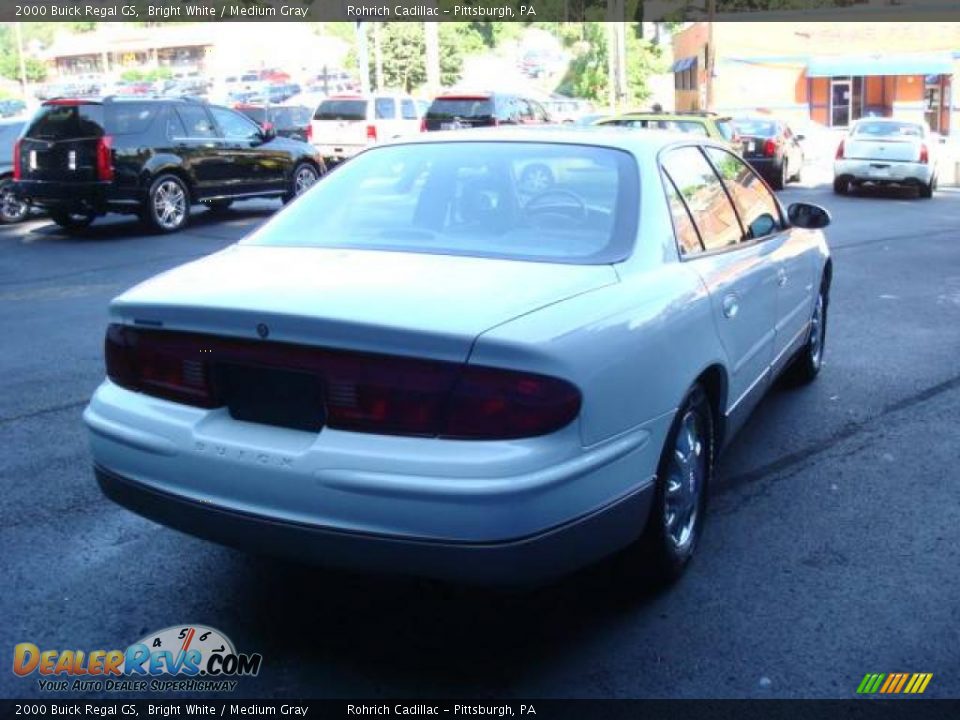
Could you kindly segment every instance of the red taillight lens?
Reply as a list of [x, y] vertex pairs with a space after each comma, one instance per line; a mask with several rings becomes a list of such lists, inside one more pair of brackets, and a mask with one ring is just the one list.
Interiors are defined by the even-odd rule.
[[207, 408], [218, 407], [209, 379], [208, 365], [202, 354], [207, 350], [190, 335], [175, 333], [159, 333], [139, 330], [118, 325], [109, 325], [105, 341], [105, 355], [107, 375], [115, 383], [123, 387], [184, 404]]
[[13, 180], [18, 181], [22, 178], [21, 159], [21, 150], [22, 140], [18, 140], [14, 145], [13, 162]]
[[422, 117], [420, 121], [420, 126], [419, 131], [422, 132], [427, 132], [427, 122], [425, 117]]
[[767, 157], [771, 157], [775, 156], [777, 148], [777, 143], [772, 139], [768, 139], [764, 142], [763, 149], [763, 155]]
[[307, 124], [305, 131], [305, 140], [308, 142], [312, 142], [313, 138], [313, 129], [312, 124]]
[[467, 365], [464, 370], [451, 396], [443, 437], [470, 439], [505, 439], [537, 436], [558, 430], [571, 422], [579, 413], [582, 398], [576, 387], [561, 379], [541, 375]]
[[456, 363], [283, 344], [230, 339], [196, 334], [139, 329], [111, 324], [106, 334], [105, 349], [108, 378], [122, 387], [184, 404], [206, 408], [230, 405], [216, 381], [219, 364], [305, 372], [319, 376], [324, 389], [325, 425], [335, 429], [358, 432], [481, 440], [521, 438], [547, 434], [568, 425], [579, 413], [582, 398], [578, 389], [567, 381], [543, 375]]
[[929, 164], [929, 154], [927, 146], [925, 144], [921, 144], [919, 162], [923, 164]]
[[835, 155], [835, 159], [843, 159], [845, 150], [844, 146], [844, 142], [845, 141], [841, 140], [840, 144], [839, 144]]
[[100, 181], [112, 181], [114, 178], [114, 171], [112, 153], [112, 136], [105, 135], [98, 140], [96, 151], [96, 163], [97, 179]]
[[366, 136], [367, 140], [373, 141], [377, 141], [377, 129], [375, 125], [368, 125], [366, 128]]

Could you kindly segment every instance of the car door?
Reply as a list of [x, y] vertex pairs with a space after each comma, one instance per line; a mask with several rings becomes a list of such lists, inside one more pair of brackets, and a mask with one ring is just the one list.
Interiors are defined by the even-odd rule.
[[774, 195], [747, 163], [730, 153], [711, 147], [706, 153], [720, 174], [736, 208], [749, 239], [769, 246], [769, 260], [775, 269], [777, 285], [776, 318], [773, 356], [771, 363], [775, 375], [789, 359], [792, 353], [804, 340], [814, 298], [815, 259], [801, 230], [790, 228]]
[[242, 114], [223, 107], [211, 106], [210, 111], [219, 129], [222, 140], [221, 150], [225, 160], [229, 160], [234, 170], [231, 176], [225, 179], [223, 194], [235, 195], [283, 189], [288, 163], [287, 154], [273, 147], [271, 143], [265, 143], [261, 130], [254, 122]]
[[730, 423], [735, 428], [745, 418], [768, 384], [774, 349], [777, 306], [777, 271], [771, 257], [775, 248], [771, 243], [749, 237], [742, 224], [731, 196], [714, 167], [699, 146], [689, 145], [668, 150], [661, 157], [668, 197], [675, 218], [688, 214], [696, 231], [696, 239], [689, 234], [678, 243], [684, 261], [689, 262], [700, 276], [709, 295], [718, 335], [727, 357], [728, 381], [727, 412]]
[[231, 169], [226, 163], [220, 152], [221, 141], [211, 118], [202, 105], [191, 103], [179, 103], [173, 106], [167, 118], [167, 135], [173, 149], [181, 159], [187, 171], [194, 179], [196, 193], [202, 197], [215, 195]]

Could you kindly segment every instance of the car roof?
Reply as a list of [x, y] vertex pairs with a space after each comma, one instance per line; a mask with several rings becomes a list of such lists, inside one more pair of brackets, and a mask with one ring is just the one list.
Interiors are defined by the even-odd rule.
[[647, 156], [674, 144], [703, 144], [724, 148], [725, 144], [706, 137], [691, 138], [689, 134], [659, 130], [639, 131], [627, 128], [596, 126], [569, 126], [541, 125], [528, 127], [473, 128], [467, 131], [459, 130], [430, 132], [389, 141], [382, 145], [392, 145], [470, 142], [515, 142], [580, 145], [603, 147], [622, 150], [638, 156]]

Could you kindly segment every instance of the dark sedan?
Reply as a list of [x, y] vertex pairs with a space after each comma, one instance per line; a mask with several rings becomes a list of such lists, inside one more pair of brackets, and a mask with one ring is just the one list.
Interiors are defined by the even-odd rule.
[[800, 181], [804, 160], [803, 150], [796, 136], [784, 121], [768, 117], [742, 117], [733, 119], [733, 124], [742, 142], [742, 155], [756, 171], [764, 177], [775, 190], [783, 189], [790, 180]]
[[312, 121], [313, 110], [305, 106], [285, 105], [239, 104], [234, 108], [255, 122], [264, 130], [272, 130], [278, 136], [310, 143], [312, 140]]

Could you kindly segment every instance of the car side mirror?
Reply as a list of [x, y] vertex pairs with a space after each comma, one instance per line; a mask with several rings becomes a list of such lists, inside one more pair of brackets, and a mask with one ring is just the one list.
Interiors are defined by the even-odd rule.
[[791, 204], [788, 208], [788, 217], [792, 225], [798, 227], [808, 229], [820, 229], [828, 226], [831, 222], [831, 216], [829, 212], [821, 206], [809, 203], [799, 202]]

